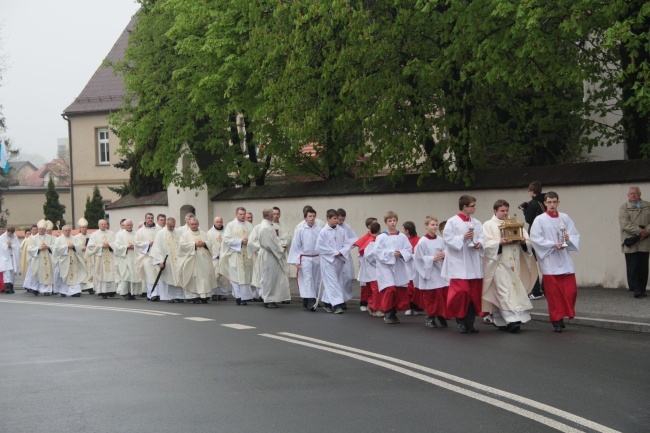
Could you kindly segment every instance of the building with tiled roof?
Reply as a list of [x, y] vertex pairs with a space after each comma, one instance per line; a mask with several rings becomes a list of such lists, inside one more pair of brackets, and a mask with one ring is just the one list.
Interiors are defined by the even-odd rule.
[[[72, 221], [77, 221], [84, 214], [86, 198], [92, 196], [92, 190], [97, 185], [107, 205], [120, 197], [108, 187], [120, 187], [129, 180], [129, 172], [115, 167], [120, 157], [115, 153], [119, 146], [119, 140], [113, 133], [107, 119], [108, 114], [119, 109], [124, 100], [125, 90], [121, 76], [115, 73], [114, 69], [103, 61], [81, 92], [64, 111], [62, 115], [68, 123], [70, 142], [70, 162], [72, 213]], [[123, 59], [130, 32], [136, 20], [135, 16], [128, 24], [106, 57], [109, 62], [118, 62]]]

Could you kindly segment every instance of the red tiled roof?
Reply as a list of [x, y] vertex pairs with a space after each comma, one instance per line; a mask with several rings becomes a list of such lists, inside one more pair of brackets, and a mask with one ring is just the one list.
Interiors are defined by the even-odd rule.
[[34, 173], [22, 180], [19, 184], [21, 186], [33, 186], [31, 187], [47, 186], [44, 180], [45, 175], [49, 172], [60, 179], [56, 186], [69, 186], [70, 182], [66, 175], [68, 169], [66, 164], [63, 160], [55, 159], [44, 165]]

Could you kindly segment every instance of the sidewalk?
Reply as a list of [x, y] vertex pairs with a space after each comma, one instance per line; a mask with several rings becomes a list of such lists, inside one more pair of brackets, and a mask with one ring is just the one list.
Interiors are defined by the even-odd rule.
[[[637, 299], [633, 298], [633, 293], [625, 289], [612, 289], [597, 287], [578, 288], [578, 295], [576, 305], [576, 317], [568, 322], [573, 325], [585, 326], [623, 331], [650, 333], [650, 297]], [[546, 298], [531, 301], [534, 309], [531, 314], [533, 320], [548, 322], [548, 310]], [[292, 297], [296, 298], [300, 297], [295, 278], [290, 279]], [[353, 283], [354, 296], [352, 303], [358, 304], [360, 289], [356, 279]]]

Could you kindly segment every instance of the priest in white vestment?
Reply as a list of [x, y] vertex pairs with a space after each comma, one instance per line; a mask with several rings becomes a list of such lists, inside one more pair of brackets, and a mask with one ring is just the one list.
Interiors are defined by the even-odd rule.
[[133, 222], [127, 219], [124, 223], [124, 229], [117, 233], [114, 240], [111, 244], [114, 252], [115, 268], [115, 277], [117, 285], [117, 294], [121, 295], [124, 299], [133, 300], [143, 292], [143, 280], [140, 272], [137, 266], [137, 259], [135, 249], [135, 236], [133, 230]]
[[230, 281], [232, 286], [232, 295], [236, 299], [237, 305], [247, 305], [246, 301], [253, 299], [253, 294], [251, 289], [252, 271], [253, 263], [248, 253], [247, 248], [248, 240], [253, 228], [252, 224], [245, 221], [246, 211], [244, 207], [238, 207], [236, 211], [236, 218], [227, 224], [224, 235], [220, 255], [220, 273]]
[[53, 236], [46, 234], [46, 230], [47, 224], [45, 220], [40, 220], [37, 225], [38, 229], [38, 233], [30, 237], [27, 249], [27, 254], [30, 259], [30, 271], [32, 278], [31, 289], [35, 296], [41, 293], [45, 296], [49, 296], [53, 293], [54, 277], [54, 269], [52, 259], [52, 252], [51, 248], [55, 240]]
[[158, 272], [153, 265], [153, 259], [150, 253], [155, 238], [160, 228], [154, 221], [154, 215], [151, 213], [146, 213], [144, 224], [135, 234], [134, 240], [137, 253], [137, 268], [141, 278], [146, 286], [146, 292], [147, 298], [156, 301], [160, 300], [159, 293], [152, 293], [152, 289]]
[[[280, 221], [281, 214], [281, 210], [277, 207], [273, 207], [273, 225], [280, 240], [280, 245], [284, 248], [285, 252], [281, 259], [281, 261], [284, 271], [284, 273], [287, 277], [287, 283], [288, 285], [289, 271], [288, 256], [293, 237], [292, 233], [286, 225]], [[291, 302], [289, 300], [282, 302], [287, 304]]]
[[57, 276], [55, 283], [61, 296], [81, 297], [82, 284], [86, 278], [86, 267], [83, 249], [84, 245], [81, 239], [71, 236], [71, 230], [70, 226], [66, 225], [62, 229], [62, 234], [55, 240], [52, 250], [53, 251], [52, 258], [53, 262], [58, 269]]
[[225, 230], [223, 223], [223, 218], [220, 216], [216, 216], [213, 221], [213, 226], [208, 230], [207, 235], [211, 243], [211, 250], [213, 267], [216, 278], [216, 287], [213, 288], [212, 293], [212, 301], [225, 301], [229, 292], [226, 278], [219, 274], [219, 267], [221, 247]]
[[2, 272], [5, 286], [5, 294], [14, 294], [14, 276], [21, 273], [20, 262], [20, 241], [16, 235], [15, 237], [15, 227], [8, 227], [6, 232], [0, 235], [0, 272]]
[[532, 253], [532, 245], [526, 230], [522, 229], [523, 236], [519, 239], [510, 242], [504, 237], [500, 227], [508, 217], [509, 203], [504, 200], [497, 200], [493, 205], [494, 216], [483, 224], [485, 254], [483, 258], [483, 280], [482, 311], [491, 313], [494, 325], [514, 333], [520, 329], [520, 325], [531, 320], [530, 312], [533, 308], [528, 295], [532, 290], [538, 276], [537, 266]]
[[[255, 271], [255, 265], [257, 261], [258, 253], [260, 247], [259, 240], [259, 231], [261, 228], [261, 223], [252, 228], [250, 235], [248, 237], [248, 243], [246, 244], [246, 248], [247, 256], [249, 257], [252, 264], [252, 274], [254, 277]], [[251, 302], [262, 302], [262, 288], [257, 286], [255, 281], [252, 276], [251, 283], [251, 291], [252, 295]]]
[[184, 218], [185, 224], [182, 226], [176, 229], [180, 237], [185, 231], [189, 230], [189, 223], [190, 219], [195, 217], [195, 214], [190, 212], [186, 214]]
[[86, 271], [86, 276], [82, 284], [81, 291], [86, 291], [90, 294], [94, 294], [93, 284], [94, 256], [87, 255], [85, 254], [89, 240], [89, 236], [87, 235], [88, 225], [88, 221], [84, 218], [80, 218], [77, 223], [79, 233], [74, 236], [82, 245], [80, 255], [84, 260]]
[[265, 307], [270, 308], [278, 308], [277, 303], [287, 301], [291, 298], [288, 278], [281, 258], [285, 255], [286, 248], [275, 230], [277, 230], [273, 223], [273, 209], [267, 208], [262, 211], [263, 219], [259, 226], [259, 243], [260, 247], [253, 272], [253, 284], [257, 287], [262, 287], [262, 297]]
[[113, 249], [111, 245], [115, 237], [114, 233], [107, 229], [107, 220], [98, 220], [98, 227], [100, 228], [91, 235], [87, 245], [86, 256], [93, 256], [94, 260], [93, 277], [93, 285], [94, 291], [104, 299], [115, 296], [117, 289]]
[[180, 241], [178, 232], [175, 228], [176, 220], [172, 217], [166, 218], [166, 227], [159, 231], [154, 241], [150, 255], [152, 256], [153, 260], [152, 264], [160, 275], [155, 291], [159, 294], [161, 301], [166, 301], [169, 303], [183, 303], [185, 299], [183, 288], [179, 286], [180, 272], [180, 264], [179, 255]]
[[186, 299], [190, 300], [194, 303], [207, 303], [211, 295], [212, 288], [216, 286], [216, 277], [212, 266], [211, 243], [204, 231], [199, 230], [199, 220], [193, 217], [189, 222], [190, 229], [185, 231], [180, 237], [180, 247], [179, 251], [180, 267], [180, 277], [179, 281], [184, 290]]
[[27, 248], [29, 244], [30, 237], [38, 234], [38, 229], [36, 224], [32, 224], [30, 232], [26, 232], [26, 236], [21, 245], [21, 252], [20, 261], [22, 273], [24, 275], [23, 288], [28, 292], [33, 293], [32, 287], [33, 285], [33, 280], [30, 269], [31, 265], [31, 257], [28, 256], [27, 252]]

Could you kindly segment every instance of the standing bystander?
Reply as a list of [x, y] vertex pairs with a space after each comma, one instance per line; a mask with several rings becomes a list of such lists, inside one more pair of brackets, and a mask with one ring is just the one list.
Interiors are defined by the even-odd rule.
[[650, 202], [642, 200], [639, 187], [634, 186], [629, 188], [627, 201], [621, 205], [619, 212], [619, 221], [621, 232], [622, 251], [625, 255], [628, 285], [630, 291], [634, 291], [634, 298], [641, 298], [646, 297], [646, 289], [648, 278], [650, 247], [648, 228], [650, 224]]

